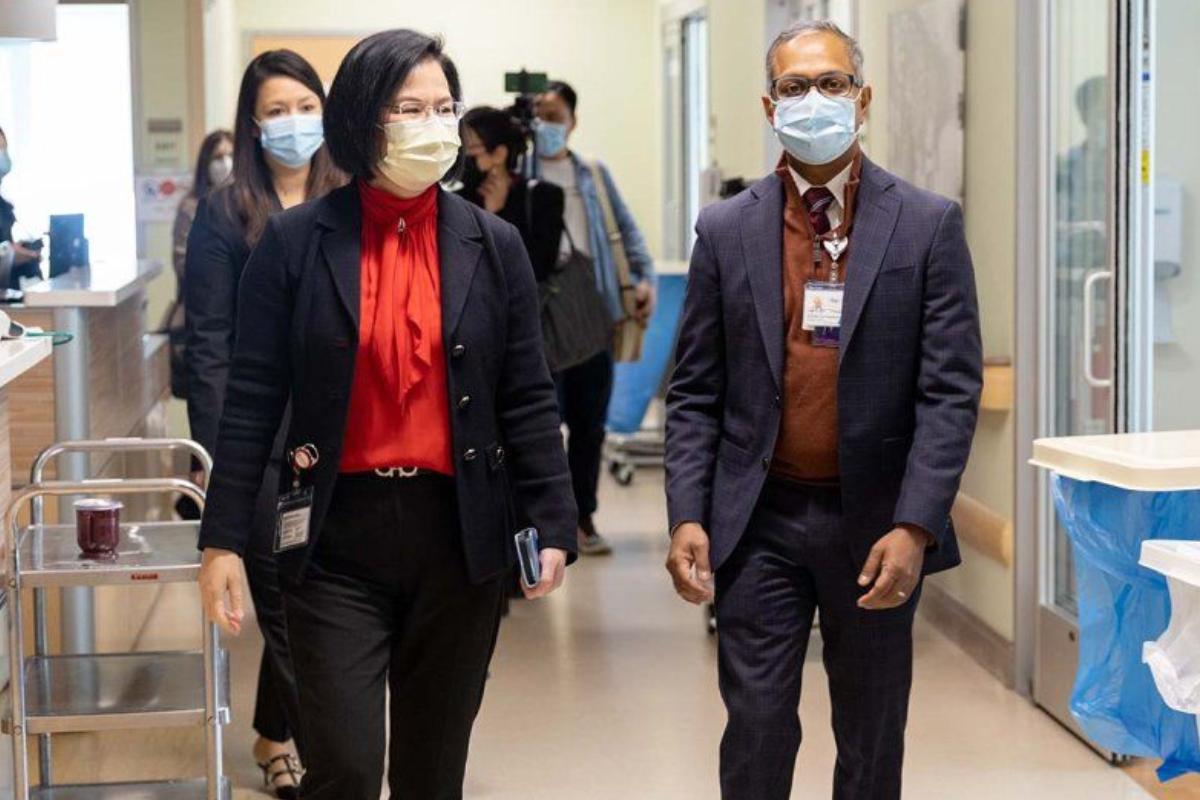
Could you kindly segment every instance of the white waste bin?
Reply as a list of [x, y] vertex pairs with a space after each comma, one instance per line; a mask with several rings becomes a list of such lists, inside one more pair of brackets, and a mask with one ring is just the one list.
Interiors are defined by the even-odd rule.
[[[1051, 490], [1057, 514], [1071, 542], [1079, 624], [1079, 664], [1070, 702], [1071, 712], [1090, 740], [1113, 753], [1164, 758], [1159, 778], [1166, 780], [1185, 772], [1200, 772], [1200, 735], [1195, 716], [1200, 710], [1200, 542], [1183, 540], [1200, 540], [1200, 431], [1055, 438], [1035, 441], [1031, 463], [1052, 471]], [[1196, 564], [1185, 564], [1194, 555]]]
[[1200, 541], [1157, 540], [1143, 542], [1140, 564], [1166, 576], [1170, 597], [1170, 621], [1166, 631], [1156, 640], [1144, 644], [1143, 661], [1149, 666], [1158, 689], [1167, 705], [1176, 710], [1191, 714], [1200, 714]]

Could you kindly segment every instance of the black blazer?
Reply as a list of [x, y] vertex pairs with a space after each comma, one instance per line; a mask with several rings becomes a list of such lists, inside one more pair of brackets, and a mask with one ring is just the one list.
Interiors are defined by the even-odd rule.
[[[924, 559], [926, 573], [955, 566], [961, 559], [949, 515], [969, 454], [976, 423], [982, 382], [982, 352], [974, 275], [959, 204], [910, 185], [864, 159], [846, 272], [837, 390], [842, 507], [849, 549], [860, 567], [874, 543], [897, 523], [917, 524], [934, 535], [938, 546]], [[785, 352], [782, 247], [784, 188], [779, 176], [771, 175], [735, 197], [705, 209], [699, 217], [678, 348], [677, 367], [669, 389], [666, 441], [667, 492], [671, 529], [686, 521], [703, 523], [710, 535], [712, 567], [716, 568], [732, 554], [746, 528], [769, 471], [780, 424]]]
[[[309, 546], [279, 555], [280, 573], [299, 581], [318, 539], [337, 475], [355, 366], [360, 298], [360, 246], [362, 215], [357, 186], [353, 183], [321, 198], [273, 216], [245, 268], [239, 292], [237, 335], [216, 448], [216, 464], [201, 530], [200, 545], [244, 552], [271, 439], [291, 393], [292, 415], [286, 438], [288, 449], [311, 442], [321, 456], [310, 477], [315, 495]], [[555, 393], [542, 348], [536, 284], [524, 246], [515, 228], [452, 194], [440, 192], [438, 205], [443, 329], [446, 349], [457, 499], [467, 569], [471, 579], [480, 583], [512, 568], [515, 558], [512, 536], [521, 526], [537, 527], [542, 545], [575, 553], [577, 516], [562, 439]], [[291, 481], [285, 470], [280, 488]]]
[[[565, 196], [561, 187], [542, 181], [535, 182], [531, 189], [529, 183], [519, 176], [515, 176], [504, 206], [497, 215], [515, 226], [520, 233], [530, 257], [536, 278], [539, 283], [550, 277], [558, 263], [565, 224], [564, 220]], [[478, 190], [463, 187], [458, 193], [479, 207], [484, 207], [484, 202]]]
[[200, 201], [188, 236], [183, 294], [185, 310], [186, 340], [184, 362], [188, 392], [187, 409], [192, 437], [211, 454], [215, 452], [218, 428], [233, 350], [237, 317], [237, 288], [251, 250], [245, 240], [245, 228], [229, 204], [229, 188], [223, 188]]

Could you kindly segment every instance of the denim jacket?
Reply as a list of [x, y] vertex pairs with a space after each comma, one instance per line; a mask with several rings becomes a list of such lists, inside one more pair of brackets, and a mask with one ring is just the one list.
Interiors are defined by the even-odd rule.
[[[590, 250], [593, 257], [598, 287], [605, 298], [615, 319], [626, 316], [622, 304], [617, 272], [611, 248], [606, 234], [605, 217], [591, 169], [586, 161], [572, 151], [570, 157], [575, 167], [577, 184], [587, 210]], [[629, 264], [632, 279], [635, 284], [645, 281], [655, 282], [655, 271], [653, 262], [643, 236], [618, 190], [608, 169], [601, 162], [596, 162], [605, 182], [613, 213], [622, 237]]]

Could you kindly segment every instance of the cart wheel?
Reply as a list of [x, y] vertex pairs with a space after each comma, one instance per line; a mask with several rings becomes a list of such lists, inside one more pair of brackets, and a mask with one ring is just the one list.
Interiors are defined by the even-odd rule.
[[631, 485], [634, 479], [635, 469], [633, 465], [627, 463], [613, 462], [610, 467], [610, 473], [619, 485], [623, 487], [627, 487]]

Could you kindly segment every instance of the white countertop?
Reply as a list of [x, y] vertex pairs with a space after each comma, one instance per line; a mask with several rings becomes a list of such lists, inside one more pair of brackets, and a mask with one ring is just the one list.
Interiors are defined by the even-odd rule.
[[1072, 479], [1100, 482], [1126, 489], [1141, 491], [1179, 491], [1200, 489], [1200, 430], [1065, 437], [1034, 440], [1031, 464], [1052, 470]]
[[75, 307], [115, 307], [132, 295], [142, 286], [160, 274], [163, 268], [161, 262], [150, 260], [139, 260], [134, 264], [126, 266], [114, 264], [99, 264], [89, 268], [79, 268], [54, 278], [40, 282], [26, 289], [24, 293], [24, 306], [32, 308]]
[[6, 385], [51, 355], [52, 348], [51, 340], [47, 337], [37, 337], [17, 340], [0, 341], [0, 387]]

